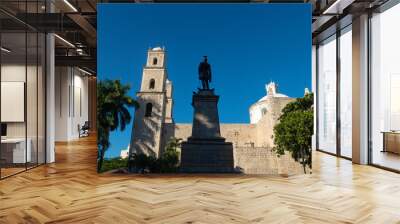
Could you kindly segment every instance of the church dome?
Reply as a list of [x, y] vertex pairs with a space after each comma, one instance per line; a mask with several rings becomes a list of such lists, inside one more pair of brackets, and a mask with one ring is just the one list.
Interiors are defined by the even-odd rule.
[[272, 109], [270, 105], [271, 104], [271, 100], [276, 99], [289, 99], [288, 95], [282, 94], [277, 92], [277, 86], [278, 85], [273, 82], [271, 82], [265, 85], [267, 94], [260, 99], [255, 103], [251, 105], [249, 109], [250, 115], [250, 123], [254, 124], [258, 122], [266, 113]]
[[279, 93], [278, 93], [271, 95], [267, 95], [258, 100], [258, 102], [264, 101], [269, 98], [271, 97], [282, 98], [286, 98], [289, 96]]

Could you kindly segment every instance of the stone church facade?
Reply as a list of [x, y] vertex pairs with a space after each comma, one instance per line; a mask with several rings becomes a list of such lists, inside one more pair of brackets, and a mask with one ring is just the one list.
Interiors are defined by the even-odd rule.
[[164, 133], [163, 129], [168, 129], [173, 126], [172, 111], [173, 106], [172, 91], [172, 82], [169, 81], [166, 66], [166, 52], [164, 48], [157, 47], [148, 50], [146, 64], [143, 69], [140, 91], [136, 93], [137, 100], [140, 106], [135, 112], [134, 122], [131, 139], [130, 148], [130, 153], [144, 153], [158, 157], [165, 145], [166, 139], [169, 138], [162, 133]]
[[[173, 119], [173, 84], [168, 78], [166, 66], [166, 52], [164, 48], [157, 47], [148, 50], [147, 55], [147, 62], [143, 69], [141, 87], [139, 92], [137, 92], [137, 99], [140, 106], [135, 115], [130, 146], [130, 153], [143, 153], [158, 157], [162, 152], [166, 144], [172, 137], [181, 138], [185, 140], [191, 135], [192, 125], [188, 123], [175, 123]], [[302, 167], [287, 155], [278, 157], [271, 150], [273, 146], [273, 128], [277, 122], [283, 108], [288, 103], [293, 101], [294, 99], [277, 92], [277, 85], [272, 82], [265, 86], [267, 94], [249, 107], [250, 123], [246, 124], [221, 123], [220, 128], [221, 136], [225, 138], [227, 142], [232, 142], [234, 147], [235, 168], [243, 173], [254, 174], [279, 174], [288, 175], [302, 172]]]

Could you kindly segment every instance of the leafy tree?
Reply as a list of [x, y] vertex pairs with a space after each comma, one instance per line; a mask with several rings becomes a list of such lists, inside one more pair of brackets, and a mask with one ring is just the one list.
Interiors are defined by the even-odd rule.
[[110, 133], [118, 128], [122, 131], [125, 130], [126, 125], [130, 123], [131, 117], [128, 107], [133, 107], [136, 109], [140, 106], [134, 99], [127, 95], [130, 89], [130, 85], [124, 85], [118, 80], [106, 80], [98, 82], [97, 88], [97, 123], [98, 131], [97, 135], [98, 153], [98, 162], [97, 171], [100, 172], [103, 164], [105, 152], [109, 148], [110, 144], [109, 139]]
[[128, 161], [128, 159], [127, 158], [123, 158], [117, 157], [115, 158], [105, 159], [103, 162], [101, 172], [103, 172], [113, 170], [120, 168], [124, 168], [127, 167]]
[[279, 155], [284, 155], [285, 151], [289, 152], [294, 160], [303, 166], [304, 173], [306, 173], [306, 167], [312, 168], [312, 159], [311, 144], [313, 132], [313, 94], [305, 94], [304, 98], [299, 98], [295, 101], [288, 104], [283, 108], [282, 113], [279, 119], [279, 123], [274, 128], [274, 139], [275, 147], [272, 149]]
[[177, 172], [179, 167], [179, 153], [178, 149], [181, 147], [181, 143], [182, 139], [173, 137], [169, 141], [166, 146], [164, 151], [158, 159], [153, 156], [140, 153], [140, 154], [133, 153], [132, 158], [129, 162], [129, 170], [133, 170], [135, 172], [143, 173], [147, 170], [150, 172], [157, 173], [159, 172], [164, 173], [173, 172]]
[[144, 173], [146, 169], [147, 170], [153, 172], [156, 170], [158, 170], [158, 161], [155, 157], [151, 155], [147, 155], [142, 153], [133, 153], [130, 160], [128, 162], [128, 167], [131, 173], [132, 171], [135, 172]]
[[159, 160], [160, 160], [160, 171], [163, 172], [175, 172], [178, 170], [179, 158], [180, 154], [178, 150], [181, 146], [182, 139], [178, 138], [172, 137], [167, 144], [164, 151], [161, 156]]
[[304, 96], [305, 97], [299, 98], [297, 98], [296, 101], [289, 103], [282, 109], [282, 114], [280, 119], [281, 119], [291, 112], [296, 111], [302, 111], [311, 110], [313, 106], [313, 94], [311, 93], [309, 93]]

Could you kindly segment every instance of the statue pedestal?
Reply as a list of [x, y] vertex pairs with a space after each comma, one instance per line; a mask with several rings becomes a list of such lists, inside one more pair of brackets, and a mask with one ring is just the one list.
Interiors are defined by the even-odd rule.
[[199, 90], [198, 92], [193, 94], [192, 105], [194, 108], [194, 114], [192, 130], [192, 136], [189, 137], [188, 140], [182, 143], [181, 162], [181, 172], [214, 173], [220, 173], [233, 172], [234, 165], [233, 152], [233, 145], [229, 142], [225, 142], [225, 138], [221, 137], [220, 132], [220, 127], [217, 104], [218, 102], [219, 96], [215, 95], [213, 90]]

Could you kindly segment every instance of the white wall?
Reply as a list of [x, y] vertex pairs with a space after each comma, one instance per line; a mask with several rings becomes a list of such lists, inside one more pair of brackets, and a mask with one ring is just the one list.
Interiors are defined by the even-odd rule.
[[56, 85], [55, 98], [55, 124], [56, 126], [55, 141], [68, 141], [79, 138], [78, 125], [82, 126], [86, 120], [88, 122], [88, 78], [81, 72], [75, 68], [69, 67], [56, 67], [56, 80], [55, 87]]
[[[19, 64], [3, 64], [1, 67], [1, 82], [22, 82], [26, 83], [26, 71], [29, 75], [36, 72], [36, 67], [31, 66], [27, 66]], [[28, 125], [28, 138], [31, 133], [31, 130], [36, 130], [36, 120], [37, 118], [36, 113], [31, 113], [32, 108], [26, 108], [27, 111], [27, 119], [29, 123], [25, 121], [19, 122], [6, 122], [8, 127], [7, 126], [8, 137], [25, 137], [25, 126]], [[36, 108], [36, 92], [36, 88], [27, 88], [27, 106], [30, 106]], [[36, 85], [36, 81], [30, 80], [28, 76], [28, 83], [31, 85]], [[11, 108], [1, 108], [1, 110], [7, 110]], [[25, 107], [22, 107], [24, 113]], [[30, 104], [34, 101], [34, 105]], [[34, 124], [30, 123], [34, 120]], [[3, 98], [7, 96], [2, 96]], [[36, 109], [34, 111], [36, 112]]]
[[[44, 128], [45, 124], [44, 108], [45, 90], [43, 89], [44, 85], [44, 75], [40, 66], [35, 66], [16, 63], [3, 63], [1, 67], [2, 83], [2, 108], [1, 106], [2, 115], [9, 114], [18, 115], [18, 119], [13, 119], [7, 121], [7, 118], [2, 117], [3, 122], [7, 124], [7, 138], [24, 138], [26, 135], [29, 140], [28, 144], [31, 150], [32, 162], [44, 163], [45, 155], [44, 157], [45, 143], [45, 132]], [[19, 93], [18, 102], [8, 95], [15, 95]], [[7, 84], [14, 83], [11, 87], [12, 89], [7, 90], [4, 85]], [[17, 89], [16, 83], [26, 85], [26, 89], [24, 85]], [[11, 100], [7, 106], [5, 99]], [[26, 100], [25, 97], [25, 90], [26, 90]]]
[[67, 117], [69, 116], [68, 107], [69, 109], [68, 102], [69, 98], [68, 93], [69, 84], [70, 84], [68, 73], [68, 67], [56, 67], [55, 86], [55, 141], [66, 141], [68, 138], [68, 132]]
[[255, 124], [259, 122], [262, 118], [264, 115], [262, 111], [263, 111], [264, 108], [267, 111], [271, 110], [270, 109], [268, 105], [268, 103], [257, 102], [257, 103], [252, 105], [249, 110], [250, 112], [250, 122], [251, 124]]
[[1, 111], [1, 122], [24, 122], [25, 118], [24, 117], [24, 111], [25, 105], [24, 106], [25, 98], [25, 82], [9, 82], [1, 81], [1, 108], [3, 108]]
[[72, 96], [74, 100], [73, 104], [74, 106], [72, 109], [73, 114], [72, 112], [71, 128], [72, 126], [71, 132], [72, 138], [78, 138], [79, 136], [78, 127], [77, 129], [78, 123], [81, 127], [85, 122], [86, 121], [88, 121], [88, 79], [89, 78], [81, 76], [84, 74], [78, 71], [78, 75], [76, 74], [77, 70], [74, 70], [74, 80], [73, 84], [74, 88], [74, 93], [73, 91], [74, 96]]
[[[3, 64], [1, 67], [1, 81], [4, 82], [21, 82], [26, 83], [25, 77], [26, 75], [26, 69], [30, 70], [33, 68], [29, 66], [28, 65], [28, 69], [25, 65], [13, 64]], [[8, 129], [18, 129], [18, 127], [21, 127], [21, 130], [17, 130], [13, 132], [18, 133], [19, 133], [20, 137], [26, 136], [25, 135], [25, 128], [24, 121], [20, 122], [7, 122], [8, 124]], [[10, 108], [1, 108], [2, 112], [2, 114]], [[24, 109], [24, 105], [21, 109], [22, 109], [22, 113], [24, 113], [25, 107]], [[2, 96], [2, 100], [3, 99], [8, 96]], [[4, 106], [3, 104], [2, 102], [2, 106]], [[24, 94], [24, 92], [21, 93]]]

